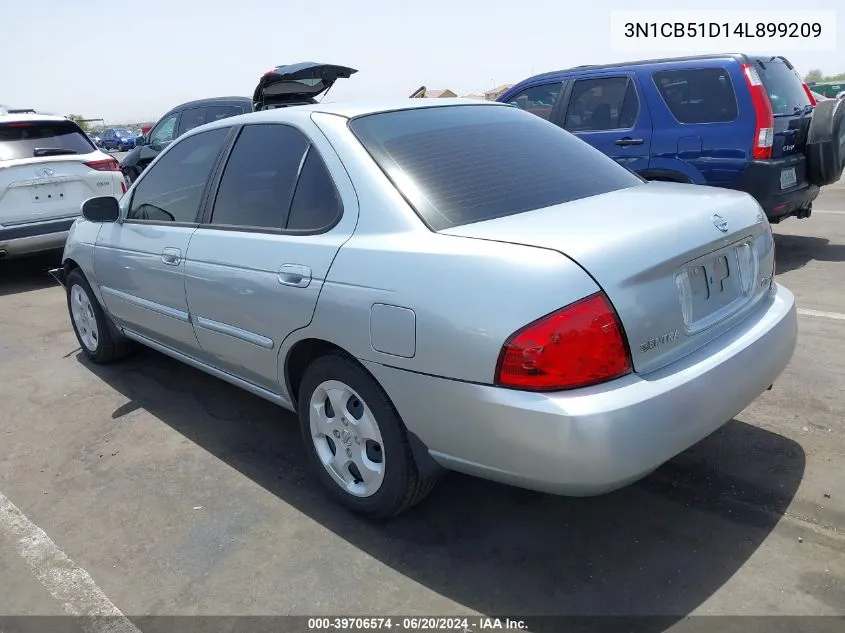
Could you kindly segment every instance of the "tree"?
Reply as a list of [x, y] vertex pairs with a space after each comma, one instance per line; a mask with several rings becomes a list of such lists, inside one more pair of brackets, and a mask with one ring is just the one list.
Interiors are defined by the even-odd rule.
[[823, 72], [819, 69], [812, 69], [805, 75], [804, 80], [807, 82], [818, 82], [823, 80]]
[[83, 131], [88, 132], [88, 123], [82, 115], [74, 114], [70, 114], [66, 116], [68, 118], [76, 123]]
[[820, 69], [812, 69], [804, 76], [804, 81], [809, 82], [820, 82], [841, 81], [845, 80], [845, 73], [840, 73], [835, 75], [825, 76]]

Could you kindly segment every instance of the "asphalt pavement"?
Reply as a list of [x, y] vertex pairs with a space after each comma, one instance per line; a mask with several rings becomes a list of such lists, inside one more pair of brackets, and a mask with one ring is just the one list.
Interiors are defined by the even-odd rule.
[[639, 483], [600, 498], [570, 499], [530, 492], [452, 474], [420, 505], [391, 523], [376, 524], [353, 517], [330, 502], [307, 473], [296, 420], [281, 409], [157, 353], [147, 350], [120, 364], [99, 368], [84, 361], [69, 323], [64, 293], [45, 272], [55, 259], [2, 263], [0, 276], [0, 615], [99, 613], [138, 615], [395, 614], [658, 614], [668, 616], [660, 631], [690, 615], [845, 615], [845, 309], [845, 182], [825, 189], [811, 218], [776, 225], [777, 280], [790, 288], [798, 298], [800, 336], [795, 356], [780, 380], [734, 420]]

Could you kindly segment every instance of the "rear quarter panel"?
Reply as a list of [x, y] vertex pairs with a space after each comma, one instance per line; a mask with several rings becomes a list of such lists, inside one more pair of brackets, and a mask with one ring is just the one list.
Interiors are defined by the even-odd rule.
[[[467, 238], [408, 232], [401, 234], [356, 234], [339, 252], [322, 291], [310, 330], [310, 335], [333, 342], [358, 358], [413, 371], [472, 382], [492, 383], [499, 354], [503, 344], [516, 330], [541, 317], [598, 290], [598, 286], [575, 264], [555, 251]], [[413, 310], [415, 343], [412, 358], [381, 352], [373, 348], [372, 337], [378, 334], [370, 317], [375, 303]]]

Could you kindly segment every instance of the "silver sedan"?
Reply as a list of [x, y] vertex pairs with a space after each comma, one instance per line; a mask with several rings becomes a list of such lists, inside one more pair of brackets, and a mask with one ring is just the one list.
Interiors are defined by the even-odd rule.
[[305, 447], [316, 476], [340, 503], [366, 516], [391, 517], [421, 500], [444, 470], [455, 470], [518, 486], [567, 495], [597, 495], [634, 482], [718, 428], [770, 387], [791, 359], [796, 341], [796, 311], [792, 294], [774, 281], [774, 244], [770, 224], [752, 196], [724, 189], [646, 181], [548, 121], [506, 105], [472, 100], [407, 100], [376, 103], [321, 104], [246, 114], [196, 128], [166, 148], [122, 198], [89, 199], [67, 240], [62, 268], [53, 272], [66, 287], [71, 321], [85, 355], [94, 363], [114, 362], [139, 342], [298, 413]]

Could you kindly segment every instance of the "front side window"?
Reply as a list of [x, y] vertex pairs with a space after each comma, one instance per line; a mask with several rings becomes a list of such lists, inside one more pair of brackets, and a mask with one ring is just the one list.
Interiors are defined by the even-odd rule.
[[206, 107], [206, 122], [210, 123], [221, 119], [239, 115], [244, 113], [244, 108], [239, 106], [231, 105], [220, 105], [216, 106]]
[[627, 76], [618, 76], [579, 80], [575, 82], [567, 110], [564, 125], [565, 129], [574, 132], [597, 131], [632, 128], [635, 121], [639, 105], [635, 87]]
[[525, 212], [643, 184], [643, 180], [591, 146], [561, 129], [516, 108], [497, 105], [467, 105], [412, 109], [361, 116], [350, 121], [351, 130], [425, 223], [436, 231], [456, 226]]
[[201, 200], [210, 175], [229, 132], [229, 128], [219, 128], [188, 137], [172, 146], [151, 166], [136, 185], [126, 220], [191, 223], [196, 222]]
[[655, 72], [653, 78], [662, 98], [676, 120], [685, 124], [729, 122], [734, 120], [738, 117], [737, 103], [729, 72], [723, 68], [698, 68]]
[[178, 128], [178, 132], [176, 136], [180, 136], [190, 130], [206, 123], [206, 108], [192, 108], [183, 111], [180, 118]]
[[531, 87], [522, 91], [508, 100], [508, 103], [538, 116], [546, 120], [550, 119], [552, 111], [559, 95], [561, 87], [561, 82]]
[[162, 144], [172, 141], [175, 136], [176, 123], [178, 115], [178, 112], [170, 115], [160, 122], [152, 131], [150, 135], [150, 144]]
[[246, 125], [241, 132], [226, 163], [214, 204], [211, 224], [280, 230], [284, 227], [302, 161], [309, 144], [307, 137], [295, 127], [279, 124]]

